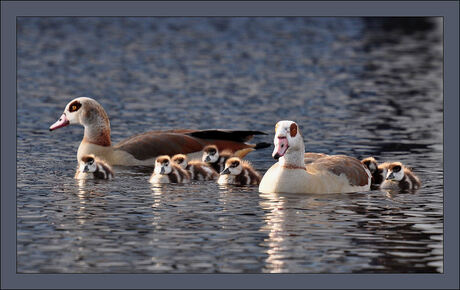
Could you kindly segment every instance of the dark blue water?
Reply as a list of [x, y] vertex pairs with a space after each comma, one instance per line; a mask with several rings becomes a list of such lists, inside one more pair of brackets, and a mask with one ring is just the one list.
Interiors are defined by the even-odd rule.
[[[21, 273], [268, 273], [343, 273], [366, 272], [381, 273], [443, 272], [443, 165], [442, 24], [438, 19], [310, 18], [108, 18], [19, 18], [17, 24], [17, 66], [17, 271]], [[220, 187], [212, 182], [152, 187], [148, 181], [151, 169], [118, 167], [114, 181], [79, 182], [73, 179], [77, 149], [83, 134], [81, 126], [67, 127], [51, 133], [47, 128], [58, 119], [68, 101], [78, 96], [94, 97], [103, 105], [110, 117], [113, 143], [134, 134], [156, 129], [191, 128], [217, 128], [263, 130], [270, 135], [258, 137], [255, 141], [272, 142], [275, 123], [282, 119], [296, 120], [300, 125], [308, 151], [350, 155], [359, 158], [374, 156], [381, 161], [399, 160], [412, 167], [424, 184], [416, 193], [376, 191], [352, 194], [320, 195], [259, 194], [256, 187]], [[270, 148], [247, 155], [257, 170], [263, 173], [274, 163]]]

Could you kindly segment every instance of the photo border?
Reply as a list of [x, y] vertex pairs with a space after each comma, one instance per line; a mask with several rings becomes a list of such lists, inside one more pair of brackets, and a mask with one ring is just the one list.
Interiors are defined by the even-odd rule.
[[[19, 288], [50, 289], [63, 288], [109, 288], [113, 289], [128, 288], [148, 289], [153, 288], [262, 288], [266, 289], [281, 288], [352, 288], [356, 289], [369, 288], [459, 288], [459, 280], [459, 137], [459, 1], [273, 1], [221, 1], [217, 2], [199, 1], [68, 1], [31, 2], [27, 1], [1, 1], [1, 9], [1, 172], [1, 287], [10, 289]], [[428, 16], [441, 16], [444, 21], [444, 153], [444, 185], [444, 274], [439, 274], [16, 274], [16, 172], [10, 168], [16, 168], [16, 18], [21, 16], [210, 16]]]

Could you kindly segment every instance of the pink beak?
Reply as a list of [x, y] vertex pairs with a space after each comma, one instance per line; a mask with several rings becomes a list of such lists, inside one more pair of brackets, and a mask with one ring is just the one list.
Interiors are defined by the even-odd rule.
[[278, 141], [276, 145], [275, 143], [275, 147], [272, 156], [273, 158], [278, 159], [284, 155], [289, 147], [288, 145], [288, 141], [286, 137], [278, 137]]
[[49, 130], [52, 131], [58, 129], [62, 127], [64, 127], [70, 124], [70, 123], [65, 114], [64, 112], [59, 119], [59, 120], [55, 122], [55, 123], [50, 126]]

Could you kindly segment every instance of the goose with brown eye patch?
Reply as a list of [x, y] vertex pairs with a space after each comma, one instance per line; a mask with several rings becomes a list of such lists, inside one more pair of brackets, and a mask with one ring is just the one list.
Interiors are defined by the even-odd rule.
[[140, 165], [153, 166], [156, 157], [163, 155], [172, 156], [179, 153], [200, 155], [204, 147], [209, 144], [217, 144], [220, 149], [238, 153], [238, 156], [244, 156], [250, 152], [259, 149], [266, 148], [265, 143], [251, 144], [245, 143], [255, 135], [266, 134], [260, 131], [246, 130], [224, 130], [214, 129], [206, 130], [182, 129], [163, 131], [150, 131], [127, 138], [112, 147], [110, 135], [111, 130], [108, 116], [104, 109], [95, 99], [84, 97], [71, 100], [66, 106], [58, 121], [51, 125], [48, 130], [52, 131], [70, 125], [77, 124], [84, 127], [84, 135], [77, 152], [77, 161], [81, 160], [82, 156], [92, 154], [103, 159], [111, 165], [135, 166]]
[[365, 191], [370, 190], [371, 180], [371, 175], [368, 169], [357, 159], [349, 156], [341, 155], [330, 155], [305, 152], [305, 144], [301, 132], [297, 123], [289, 120], [278, 121], [275, 127], [274, 143], [275, 147], [273, 152], [272, 157], [278, 160], [265, 174], [260, 183], [259, 191], [264, 193], [347, 193]]

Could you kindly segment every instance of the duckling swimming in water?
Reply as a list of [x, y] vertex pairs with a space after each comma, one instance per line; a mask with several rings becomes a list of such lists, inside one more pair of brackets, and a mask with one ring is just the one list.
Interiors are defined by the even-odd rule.
[[260, 183], [261, 177], [258, 172], [254, 170], [250, 163], [237, 157], [232, 157], [226, 161], [224, 170], [222, 171], [217, 183], [222, 184], [246, 185], [257, 185]]
[[213, 145], [209, 145], [205, 147], [204, 146], [203, 152], [202, 161], [207, 163], [208, 164], [217, 172], [221, 172], [225, 167], [225, 163], [229, 158], [233, 157], [233, 154], [229, 151], [224, 150], [224, 151], [219, 152], [217, 146]]
[[418, 189], [421, 187], [421, 183], [419, 179], [410, 169], [406, 167], [400, 162], [393, 162], [388, 164], [388, 174], [387, 172], [386, 180], [382, 183], [381, 188], [386, 189], [390, 189], [411, 190]]
[[387, 172], [387, 170], [389, 163], [383, 163], [379, 165], [374, 157], [368, 157], [364, 159], [361, 162], [370, 172], [372, 176], [371, 181], [371, 189], [378, 189], [386, 178]]
[[75, 179], [112, 179], [114, 175], [113, 171], [109, 165], [102, 160], [98, 158], [91, 154], [92, 155], [87, 155], [83, 156], [80, 162], [75, 175]]
[[183, 169], [188, 171], [191, 179], [196, 180], [213, 180], [218, 178], [218, 174], [211, 166], [204, 162], [197, 160], [193, 160], [188, 163], [186, 155], [182, 154], [177, 154], [172, 157], [172, 161], [178, 165]]
[[154, 171], [151, 176], [149, 181], [152, 183], [161, 183], [159, 184], [168, 183], [186, 183], [190, 182], [190, 177], [189, 173], [178, 165], [172, 162], [170, 156], [164, 155], [156, 158]]

